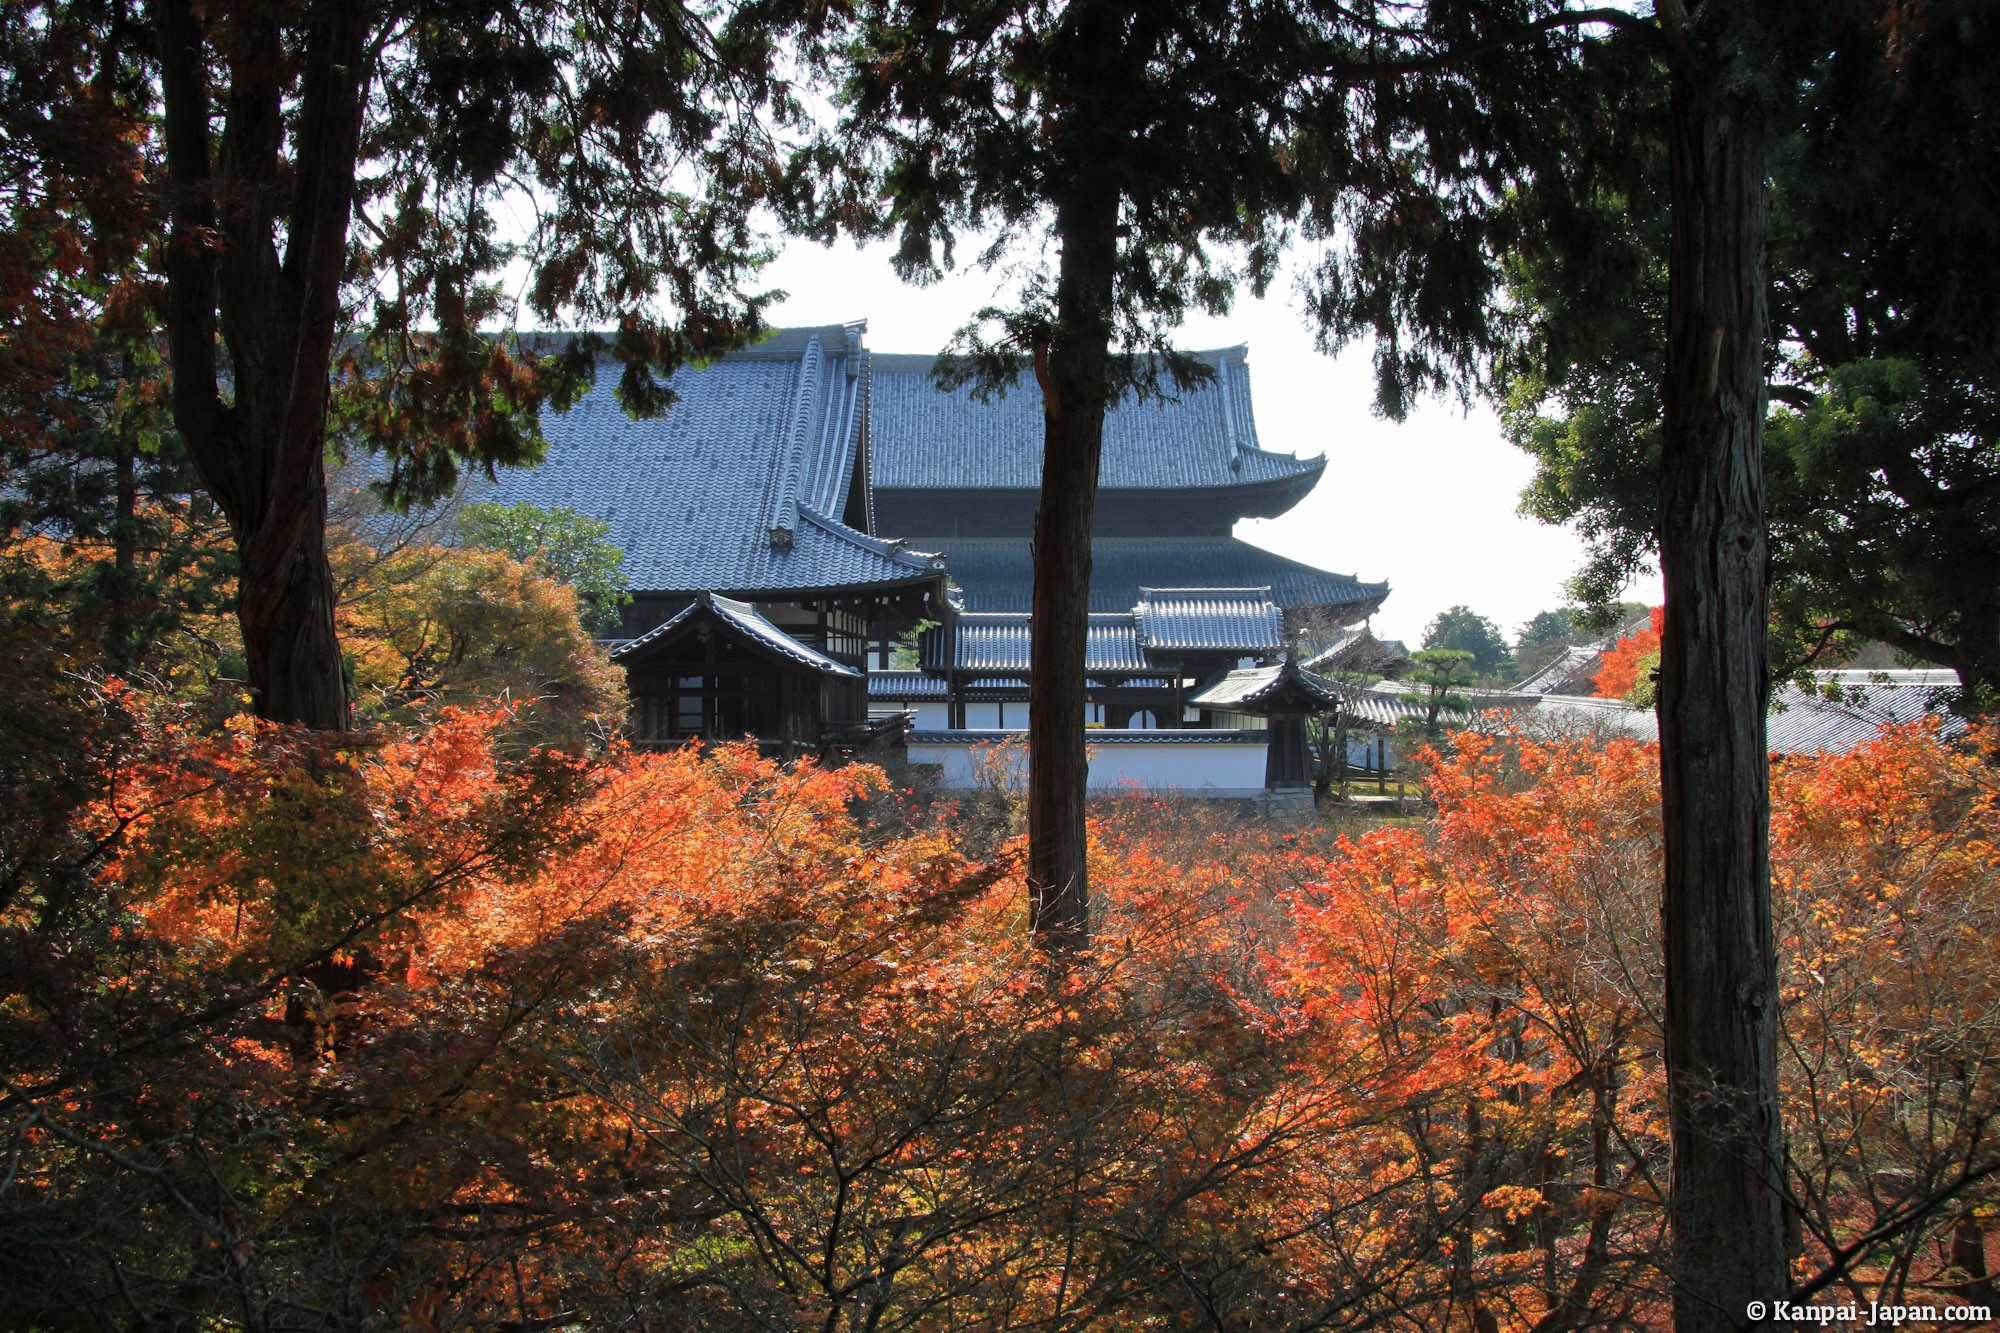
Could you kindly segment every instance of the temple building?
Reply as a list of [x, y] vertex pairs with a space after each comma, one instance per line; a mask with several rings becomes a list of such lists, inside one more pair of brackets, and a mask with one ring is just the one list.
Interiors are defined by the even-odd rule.
[[679, 372], [670, 383], [679, 400], [659, 418], [634, 420], [615, 401], [616, 367], [602, 366], [595, 386], [569, 411], [544, 418], [548, 455], [537, 468], [504, 470], [472, 496], [482, 502], [565, 507], [608, 523], [633, 595], [612, 655], [626, 667], [634, 741], [657, 744], [753, 736], [787, 757], [842, 743], [869, 722], [865, 673], [869, 649], [954, 616], [943, 558], [868, 534], [868, 358], [858, 327], [787, 330], [703, 369]]
[[[852, 745], [914, 725], [921, 734], [1010, 730], [1025, 726], [1033, 520], [1040, 475], [1041, 401], [1032, 378], [989, 400], [936, 387], [930, 357], [872, 354], [858, 325], [792, 329], [671, 380], [678, 401], [660, 418], [634, 421], [617, 406], [610, 367], [570, 411], [545, 417], [548, 458], [534, 469], [505, 470], [474, 499], [570, 508], [608, 523], [634, 594], [613, 652], [629, 673], [634, 739], [646, 744], [749, 735], [786, 756]], [[1287, 512], [1321, 480], [1326, 460], [1265, 451], [1257, 439], [1244, 348], [1195, 353], [1214, 375], [1189, 390], [1117, 403], [1108, 415], [1094, 541], [1089, 668], [1090, 718], [1105, 732], [1226, 731], [1262, 746], [1237, 715], [1203, 708], [1195, 696], [1231, 671], [1277, 663], [1303, 639], [1315, 645], [1367, 618], [1389, 589], [1290, 560], [1233, 537], [1237, 521]]]
[[[1266, 452], [1258, 447], [1244, 347], [1193, 354], [1214, 372], [1209, 382], [1165, 397], [1121, 400], [1107, 415], [1095, 518], [1092, 611], [1130, 612], [1144, 587], [1265, 588], [1287, 613], [1322, 615], [1341, 625], [1366, 618], [1389, 589], [1282, 558], [1230, 535], [1240, 519], [1278, 516], [1294, 507], [1321, 480], [1326, 460]], [[932, 380], [932, 357], [884, 355], [873, 357], [869, 411], [874, 530], [897, 533], [919, 547], [945, 552], [969, 613], [1027, 613], [1033, 562], [1029, 549], [1041, 472], [1042, 412], [1040, 391], [1029, 376], [999, 397], [981, 401], [969, 390], [941, 391]]]
[[[1320, 482], [1326, 461], [1262, 450], [1252, 412], [1245, 348], [1194, 353], [1213, 374], [1205, 383], [1178, 392], [1121, 401], [1107, 414], [1094, 528], [1089, 658], [1090, 719], [1105, 728], [1210, 726], [1215, 720], [1189, 705], [1189, 696], [1220, 671], [1273, 658], [1299, 638], [1315, 642], [1372, 614], [1389, 588], [1289, 560], [1232, 536], [1236, 522], [1288, 512]], [[943, 553], [962, 608], [955, 624], [928, 632], [916, 671], [871, 674], [870, 693], [877, 706], [915, 707], [925, 726], [1010, 728], [1025, 725], [1028, 627], [1033, 571], [1031, 539], [1041, 471], [1042, 409], [1039, 388], [1029, 376], [1003, 394], [982, 400], [969, 389], [939, 390], [930, 356], [876, 355], [871, 365], [870, 466], [875, 522], [918, 548]]]

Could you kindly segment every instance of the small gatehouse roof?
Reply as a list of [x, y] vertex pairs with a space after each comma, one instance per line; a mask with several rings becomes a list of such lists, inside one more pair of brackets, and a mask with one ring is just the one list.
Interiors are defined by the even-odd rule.
[[716, 628], [755, 654], [811, 670], [822, 675], [861, 679], [864, 673], [831, 658], [785, 633], [748, 603], [703, 591], [688, 605], [649, 632], [611, 649], [611, 660], [628, 664], [706, 627]]
[[1256, 715], [1267, 713], [1333, 710], [1340, 700], [1332, 685], [1289, 659], [1279, 664], [1232, 670], [1187, 699], [1191, 706]]

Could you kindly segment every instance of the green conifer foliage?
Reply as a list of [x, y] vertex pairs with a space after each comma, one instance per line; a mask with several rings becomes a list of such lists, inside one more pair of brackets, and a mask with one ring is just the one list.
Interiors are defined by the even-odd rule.
[[1528, 130], [1568, 61], [1569, 33], [1590, 25], [1637, 23], [1625, 10], [1569, 10], [1537, 0], [1509, 0], [1472, 7], [1307, 3], [1277, 6], [1200, 0], [1134, 7], [1103, 0], [944, 4], [865, 0], [841, 12], [800, 6], [812, 64], [836, 83], [841, 121], [796, 171], [790, 203], [809, 232], [894, 236], [900, 272], [921, 283], [957, 262], [960, 243], [980, 237], [976, 260], [1010, 275], [1003, 298], [961, 332], [941, 377], [994, 394], [1032, 374], [1044, 399], [1044, 473], [1036, 533], [1029, 802], [1030, 877], [1037, 928], [1052, 942], [1085, 935], [1083, 676], [1091, 527], [1105, 410], [1124, 394], [1171, 393], [1213, 372], [1171, 350], [1172, 329], [1189, 313], [1226, 311], [1239, 287], [1265, 292], [1291, 239], [1320, 247], [1308, 286], [1309, 310], [1329, 348], [1366, 334], [1375, 337], [1382, 411], [1400, 415], [1419, 392], [1471, 382], [1491, 332], [1490, 196], [1540, 140]]
[[[539, 408], [573, 402], [604, 358], [621, 363], [620, 398], [635, 412], [667, 407], [666, 372], [739, 345], [760, 332], [760, 299], [745, 287], [765, 249], [750, 212], [767, 191], [772, 131], [794, 113], [771, 74], [772, 49], [750, 23], [681, 4], [631, 6], [591, 0], [528, 8], [475, 0], [430, 4], [230, 5], [34, 0], [0, 15], [0, 47], [11, 75], [0, 87], [0, 154], [13, 184], [0, 197], [0, 414], [38, 450], [70, 443], [43, 405], [112, 334], [166, 346], [173, 422], [198, 481], [225, 516], [237, 554], [237, 604], [249, 680], [263, 716], [337, 730], [349, 722], [325, 541], [325, 456], [332, 445], [386, 452], [391, 496], [424, 501], [448, 491], [464, 468], [527, 463], [540, 456]], [[506, 333], [525, 314], [538, 326], [614, 330], [526, 345]], [[526, 271], [525, 297], [500, 280], [512, 265]]]

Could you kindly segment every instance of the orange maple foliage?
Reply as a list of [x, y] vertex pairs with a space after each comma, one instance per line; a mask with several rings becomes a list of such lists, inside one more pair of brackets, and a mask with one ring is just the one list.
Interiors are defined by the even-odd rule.
[[[998, 819], [969, 834], [936, 811], [895, 811], [877, 770], [778, 766], [744, 747], [584, 757], [517, 748], [507, 715], [444, 710], [429, 727], [340, 740], [245, 721], [217, 734], [115, 686], [133, 733], [75, 831], [87, 894], [19, 896], [0, 915], [1, 1031], [15, 1168], [0, 1189], [0, 1305], [25, 1316], [283, 1325], [299, 1309], [335, 1326], [986, 1327], [1655, 1327], [1664, 1320], [1655, 760], [1650, 748], [1463, 736], [1434, 765], [1435, 821], [1341, 838], [1252, 827], [1157, 801], [1105, 803], [1092, 830], [1103, 909], [1093, 950], [1054, 968], [1025, 939], [1018, 851]], [[1788, 1033], [1785, 1085], [1810, 1268], [1887, 1298], [1980, 1289], [1994, 1152], [1995, 937], [2000, 921], [1994, 766], [1923, 731], [1899, 731], [1855, 755], [1792, 762], [1775, 777], [1774, 867]]]
[[1657, 1024], [1657, 954], [1653, 946], [1656, 776], [1649, 750], [1632, 743], [1541, 745], [1463, 733], [1429, 776], [1441, 812], [1433, 830], [1382, 830], [1345, 844], [1298, 900], [1299, 942], [1278, 964], [1330, 1053], [1373, 1048], [1384, 1073], [1385, 1154], [1418, 1194], [1404, 1212], [1443, 1220], [1425, 1266], [1438, 1321], [1479, 1327], [1602, 1326], [1664, 1318], [1664, 1289], [1648, 1258], [1660, 1252], [1666, 1146]]
[[1815, 757], [1778, 765], [1773, 778], [1773, 892], [1784, 1011], [1782, 1081], [1800, 1222], [1808, 1242], [1804, 1264], [1824, 1266], [1862, 1235], [1881, 1238], [1853, 1254], [1847, 1287], [1860, 1286], [1884, 1302], [1996, 1301], [1988, 1237], [2000, 1208], [1992, 1125], [2000, 1106], [2000, 731], [1988, 726], [1967, 745], [1942, 745], [1928, 727], [1897, 728], [1847, 755]]
[[1663, 629], [1664, 607], [1654, 607], [1649, 625], [1621, 639], [1601, 656], [1599, 670], [1592, 679], [1597, 697], [1632, 699], [1639, 693], [1657, 664]]

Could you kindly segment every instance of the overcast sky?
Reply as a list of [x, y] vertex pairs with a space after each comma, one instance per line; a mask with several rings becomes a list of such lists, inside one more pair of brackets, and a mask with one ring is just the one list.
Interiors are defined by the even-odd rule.
[[[1327, 472], [1314, 492], [1284, 517], [1239, 523], [1236, 536], [1320, 568], [1391, 584], [1391, 594], [1373, 623], [1378, 634], [1417, 642], [1433, 615], [1460, 603], [1495, 621], [1509, 637], [1535, 612], [1564, 604], [1561, 584], [1579, 562], [1581, 544], [1574, 534], [1517, 515], [1518, 497], [1532, 470], [1528, 458], [1504, 442], [1492, 412], [1431, 403], [1397, 426], [1371, 414], [1372, 373], [1366, 348], [1352, 348], [1335, 360], [1315, 352], [1304, 322], [1285, 291], [1263, 301], [1243, 299], [1229, 317], [1190, 321], [1176, 341], [1192, 350], [1248, 344], [1257, 432], [1264, 450], [1328, 457]], [[978, 307], [993, 301], [998, 279], [987, 273], [961, 271], [926, 289], [907, 286], [892, 273], [883, 245], [859, 251], [844, 242], [832, 249], [794, 241], [766, 273], [768, 282], [789, 296], [770, 313], [774, 324], [796, 326], [867, 320], [867, 346], [881, 352], [936, 352]], [[1626, 594], [1653, 604], [1661, 599], [1656, 578]]]

